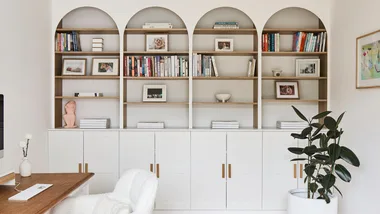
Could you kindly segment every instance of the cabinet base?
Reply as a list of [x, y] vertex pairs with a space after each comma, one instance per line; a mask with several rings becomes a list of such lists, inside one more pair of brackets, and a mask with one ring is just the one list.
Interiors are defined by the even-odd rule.
[[218, 210], [200, 211], [191, 211], [187, 210], [179, 211], [181, 210], [171, 211], [160, 210], [156, 210], [155, 209], [154, 214], [285, 214], [288, 212], [284, 211], [234, 211]]

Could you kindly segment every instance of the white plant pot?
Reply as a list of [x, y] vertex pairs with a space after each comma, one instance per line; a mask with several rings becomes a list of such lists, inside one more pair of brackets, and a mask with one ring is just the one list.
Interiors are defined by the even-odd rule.
[[330, 199], [331, 201], [328, 205], [325, 200], [321, 199], [308, 199], [307, 196], [307, 190], [305, 189], [296, 189], [294, 190], [290, 190], [288, 194], [288, 214], [338, 214], [338, 197], [336, 196], [331, 196]]
[[31, 176], [32, 172], [32, 167], [30, 162], [27, 157], [24, 157], [23, 160], [20, 165], [19, 168], [20, 175], [23, 177], [27, 177]]

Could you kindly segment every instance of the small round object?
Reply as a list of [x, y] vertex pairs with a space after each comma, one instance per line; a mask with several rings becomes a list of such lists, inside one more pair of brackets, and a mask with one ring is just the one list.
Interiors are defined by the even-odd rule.
[[228, 101], [231, 97], [231, 94], [217, 94], [215, 95], [216, 99], [220, 102], [224, 102], [223, 103]]

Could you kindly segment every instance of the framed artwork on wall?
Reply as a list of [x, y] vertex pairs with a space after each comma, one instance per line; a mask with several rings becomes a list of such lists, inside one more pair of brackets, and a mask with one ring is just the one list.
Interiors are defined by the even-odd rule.
[[298, 81], [276, 81], [275, 83], [276, 99], [300, 99], [299, 92], [299, 88]]
[[92, 69], [92, 75], [108, 75], [112, 76], [113, 75], [117, 76], [119, 72], [119, 59], [117, 58], [93, 58]]
[[166, 102], [166, 85], [144, 85], [143, 90], [143, 102]]
[[215, 41], [215, 51], [233, 51], [233, 39], [225, 38], [216, 38]]
[[320, 59], [296, 59], [296, 76], [303, 77], [319, 77], [320, 75]]
[[68, 59], [70, 58], [67, 58], [63, 59], [62, 73], [63, 77], [65, 75], [79, 75], [77, 76], [83, 75], [81, 76], [85, 75], [86, 71], [86, 61], [88, 61], [84, 58], [82, 59], [78, 58]]
[[356, 88], [360, 89], [361, 88], [367, 88], [380, 87], [380, 30], [361, 36], [356, 39]]
[[168, 51], [168, 34], [146, 34], [146, 39], [145, 37], [146, 43], [146, 51]]

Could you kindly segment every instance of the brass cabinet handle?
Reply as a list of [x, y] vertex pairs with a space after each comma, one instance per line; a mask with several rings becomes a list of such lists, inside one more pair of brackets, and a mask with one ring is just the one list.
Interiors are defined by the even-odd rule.
[[150, 164], [150, 171], [153, 172], [153, 164]]
[[225, 178], [225, 164], [222, 164], [222, 178]]
[[300, 178], [303, 178], [303, 164], [300, 164]]
[[79, 163], [78, 165], [78, 169], [79, 173], [82, 173], [82, 163]]
[[160, 171], [159, 164], [156, 164], [156, 168], [157, 178], [161, 177], [160, 176]]
[[296, 164], [294, 164], [294, 168], [293, 171], [294, 169], [293, 175], [294, 173], [294, 178], [297, 178], [296, 171], [296, 167], [297, 169]]
[[228, 164], [228, 177], [231, 178], [232, 176], [232, 171], [231, 173], [232, 168], [231, 164]]
[[88, 173], [88, 163], [85, 163], [85, 173]]

